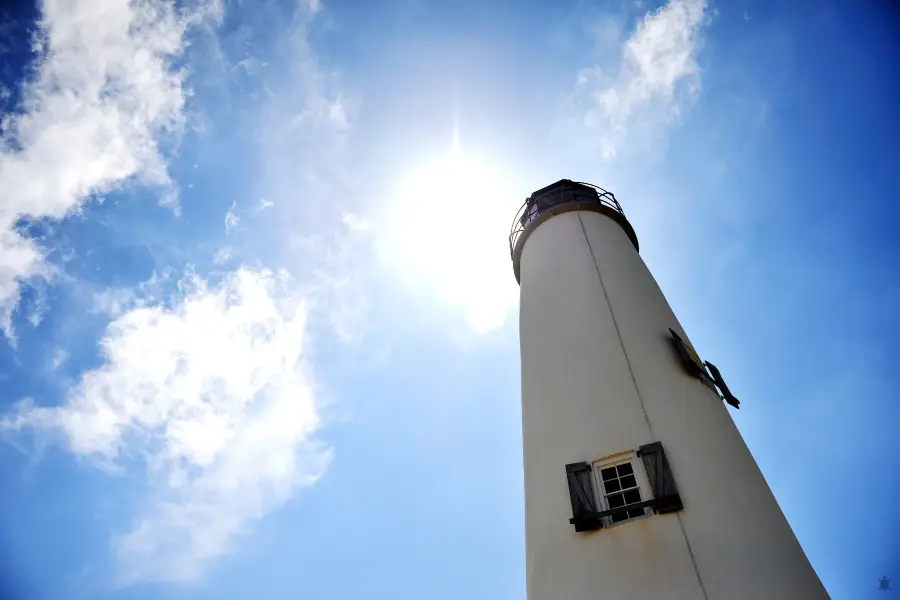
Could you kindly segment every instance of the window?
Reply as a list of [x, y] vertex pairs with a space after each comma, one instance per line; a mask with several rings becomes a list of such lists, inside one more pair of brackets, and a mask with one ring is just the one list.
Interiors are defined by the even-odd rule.
[[592, 531], [654, 514], [664, 514], [682, 510], [683, 506], [671, 469], [661, 443], [657, 441], [640, 446], [636, 451], [626, 451], [592, 463], [582, 462], [565, 465], [573, 517], [568, 520], [578, 533]]
[[[614, 463], [599, 464], [595, 466], [598, 495], [601, 496], [603, 506], [606, 511], [640, 503], [644, 500], [632, 462], [628, 459]], [[611, 524], [623, 522], [628, 520], [642, 517], [646, 515], [646, 509], [642, 507], [628, 510], [625, 512], [608, 517]]]

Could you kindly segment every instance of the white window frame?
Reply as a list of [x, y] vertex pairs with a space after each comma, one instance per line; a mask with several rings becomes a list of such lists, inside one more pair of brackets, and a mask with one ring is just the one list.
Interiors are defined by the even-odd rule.
[[[641, 502], [654, 499], [644, 470], [643, 463], [634, 452], [628, 452], [593, 461], [591, 465], [593, 473], [595, 494], [595, 499], [600, 512], [611, 509], [607, 502], [601, 471], [604, 469], [626, 463], [631, 463], [637, 489], [641, 492]], [[642, 516], [628, 518], [614, 523], [612, 517], [603, 517], [604, 527], [612, 527], [639, 520], [651, 516], [653, 510], [646, 506]]]

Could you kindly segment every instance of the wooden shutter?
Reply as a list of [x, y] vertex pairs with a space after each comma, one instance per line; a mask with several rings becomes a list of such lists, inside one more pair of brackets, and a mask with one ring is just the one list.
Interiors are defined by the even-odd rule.
[[670, 468], [664, 451], [660, 442], [656, 442], [639, 447], [638, 454], [642, 459], [656, 503], [655, 507], [658, 513], [666, 513], [681, 510], [683, 506]]
[[602, 528], [602, 521], [594, 515], [597, 513], [592, 484], [592, 469], [586, 462], [566, 464], [567, 478], [573, 514], [573, 518], [569, 521], [575, 526], [575, 532], [594, 530]]
[[672, 336], [672, 342], [677, 352], [686, 371], [691, 375], [695, 377], [702, 378], [705, 373], [701, 360], [692, 347], [685, 343], [679, 335], [675, 331], [670, 328], [669, 330]]
[[736, 408], [739, 408], [740, 401], [731, 393], [720, 372], [716, 366], [706, 361], [705, 364], [708, 368], [716, 385], [717, 385], [727, 403]]

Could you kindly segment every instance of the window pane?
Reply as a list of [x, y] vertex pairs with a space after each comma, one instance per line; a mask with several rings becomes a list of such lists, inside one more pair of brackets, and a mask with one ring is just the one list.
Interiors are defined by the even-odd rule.
[[625, 500], [622, 494], [613, 494], [615, 495], [608, 496], [607, 499], [610, 509], [621, 507], [625, 505]]
[[604, 482], [604, 487], [607, 494], [618, 491], [621, 489], [619, 481], [615, 479]]
[[626, 489], [636, 487], [636, 481], [634, 475], [628, 475], [621, 478], [620, 483], [622, 489]]
[[[601, 468], [597, 468], [599, 483], [605, 498], [606, 510], [612, 510], [626, 508], [630, 505], [640, 503], [643, 499], [636, 478], [633, 463], [629, 461]], [[609, 523], [616, 524], [647, 515], [646, 509], [642, 508], [636, 509], [631, 508], [615, 515], [608, 517]]]
[[630, 491], [624, 492], [623, 496], [626, 504], [632, 504], [637, 503], [641, 501], [641, 496], [639, 490], [635, 489]]

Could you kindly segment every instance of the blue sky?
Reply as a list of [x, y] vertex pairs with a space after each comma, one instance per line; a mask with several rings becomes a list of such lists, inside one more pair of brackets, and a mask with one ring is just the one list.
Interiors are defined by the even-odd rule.
[[517, 292], [505, 241], [515, 209], [530, 192], [563, 177], [595, 183], [615, 192], [641, 239], [641, 252], [701, 355], [719, 365], [742, 404], [732, 414], [823, 583], [834, 598], [880, 598], [879, 577], [900, 577], [898, 406], [892, 382], [900, 349], [899, 205], [897, 13], [883, 2], [497, 2], [203, 1], [86, 1], [4, 4], [0, 12], [0, 433], [0, 596], [26, 598], [525, 598], [524, 530], [517, 332]]

